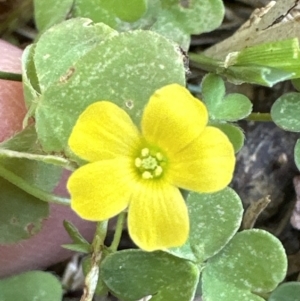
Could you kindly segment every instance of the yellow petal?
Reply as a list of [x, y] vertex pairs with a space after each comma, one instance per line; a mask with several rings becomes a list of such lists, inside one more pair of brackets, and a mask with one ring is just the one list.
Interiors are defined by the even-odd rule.
[[91, 162], [107, 159], [111, 159], [120, 156], [128, 156], [136, 146], [139, 141], [139, 134], [137, 129], [126, 112], [113, 103], [106, 101], [101, 101], [92, 104], [81, 114], [74, 127], [68, 142], [71, 149], [75, 154], [84, 159]]
[[171, 84], [158, 90], [152, 95], [148, 104], [145, 108], [142, 120], [142, 131], [144, 136], [148, 142], [158, 146], [166, 152], [177, 152], [183, 148], [197, 137], [202, 132], [208, 121], [208, 114], [205, 105], [200, 101], [192, 96], [187, 89], [177, 84]]
[[226, 135], [218, 129], [213, 127], [207, 127], [200, 135], [199, 137], [179, 153], [175, 154], [173, 158], [170, 159], [168, 175], [173, 178], [174, 184], [179, 187], [200, 192], [214, 192], [222, 189], [228, 185], [232, 179], [235, 163], [234, 149]]
[[128, 223], [129, 233], [134, 242], [142, 249], [148, 251], [161, 250], [172, 247], [183, 245], [187, 239], [189, 230], [189, 222], [187, 208], [179, 190], [175, 187], [168, 184], [163, 185], [158, 181], [151, 181], [141, 184], [140, 188], [135, 190], [133, 193], [129, 207]]
[[112, 159], [110, 160], [100, 161], [82, 166], [73, 173], [68, 180], [67, 187], [71, 196], [71, 207], [78, 215], [84, 219], [95, 221], [99, 221], [108, 219], [116, 215], [125, 209], [128, 205], [131, 192], [132, 175], [128, 160], [122, 159]]

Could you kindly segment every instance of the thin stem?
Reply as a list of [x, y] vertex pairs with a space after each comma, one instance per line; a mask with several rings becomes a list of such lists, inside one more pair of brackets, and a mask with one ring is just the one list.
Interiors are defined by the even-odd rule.
[[252, 113], [245, 119], [249, 121], [253, 121], [268, 122], [273, 121], [271, 117], [271, 114], [269, 113]]
[[9, 182], [15, 185], [24, 191], [33, 196], [43, 201], [51, 203], [55, 203], [63, 205], [70, 205], [70, 199], [66, 198], [59, 197], [52, 194], [46, 192], [30, 184], [25, 180], [4, 167], [0, 165], [0, 177], [2, 177]]
[[69, 170], [74, 171], [76, 168], [75, 164], [68, 160], [64, 158], [56, 156], [50, 155], [43, 155], [33, 154], [21, 152], [10, 150], [4, 149], [0, 149], [0, 156], [14, 158], [23, 158], [31, 160], [36, 160], [41, 161], [48, 164], [51, 164], [65, 168]]
[[86, 277], [85, 280], [84, 292], [80, 300], [81, 301], [91, 301], [93, 298], [96, 288], [99, 276], [99, 266], [102, 259], [102, 253], [104, 245], [104, 241], [107, 233], [107, 226], [108, 222], [106, 221], [101, 221], [103, 222], [98, 222], [97, 225], [94, 238], [92, 243], [93, 251], [91, 261], [91, 268]]
[[15, 81], [21, 82], [22, 80], [22, 74], [8, 72], [2, 71], [0, 71], [0, 79], [6, 80]]
[[118, 217], [115, 231], [113, 240], [110, 247], [109, 248], [111, 251], [116, 252], [118, 248], [120, 241], [122, 233], [125, 220], [126, 216], [126, 211], [125, 213], [124, 211], [120, 213]]

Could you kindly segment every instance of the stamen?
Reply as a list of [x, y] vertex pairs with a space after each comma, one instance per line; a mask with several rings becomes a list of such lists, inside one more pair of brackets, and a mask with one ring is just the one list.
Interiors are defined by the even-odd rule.
[[149, 156], [150, 152], [151, 151], [147, 148], [145, 148], [141, 150], [141, 153], [142, 157], [146, 157]]
[[164, 160], [163, 159], [163, 155], [159, 152], [157, 153], [156, 154], [156, 158], [160, 161]]
[[135, 160], [135, 166], [139, 168], [142, 166], [142, 161], [138, 156]]
[[162, 174], [163, 170], [164, 169], [160, 166], [157, 166], [155, 170], [154, 171], [154, 176], [158, 177], [159, 176]]
[[152, 179], [153, 177], [152, 173], [148, 171], [144, 171], [142, 174], [142, 178], [145, 179]]

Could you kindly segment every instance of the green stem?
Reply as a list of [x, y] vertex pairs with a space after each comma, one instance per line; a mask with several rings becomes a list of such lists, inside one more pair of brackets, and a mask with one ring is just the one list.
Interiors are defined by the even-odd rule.
[[103, 222], [98, 222], [97, 225], [94, 238], [92, 243], [93, 251], [91, 261], [91, 268], [86, 277], [85, 280], [84, 292], [80, 300], [81, 301], [91, 301], [93, 298], [96, 288], [98, 282], [99, 274], [99, 266], [102, 259], [102, 253], [104, 246], [104, 242], [107, 232], [107, 226], [108, 222], [106, 221], [101, 221]]
[[249, 121], [253, 121], [268, 122], [273, 121], [270, 113], [252, 113], [245, 119]]
[[15, 185], [27, 193], [43, 201], [51, 203], [56, 203], [62, 205], [70, 205], [70, 201], [69, 199], [56, 196], [50, 193], [48, 193], [36, 187], [31, 185], [25, 180], [4, 167], [0, 165], [0, 177], [2, 177], [9, 182]]
[[113, 240], [110, 247], [109, 248], [112, 252], [116, 252], [118, 248], [120, 241], [122, 233], [125, 220], [126, 216], [126, 211], [125, 213], [124, 211], [120, 213], [118, 217], [115, 231]]
[[21, 82], [22, 80], [22, 74], [12, 73], [10, 72], [0, 71], [0, 79], [6, 80], [15, 81]]
[[75, 164], [68, 160], [64, 158], [56, 156], [50, 155], [43, 155], [33, 154], [21, 152], [10, 150], [4, 149], [0, 149], [0, 156], [14, 158], [25, 158], [25, 159], [41, 161], [45, 163], [54, 165], [62, 167], [72, 171], [74, 171], [76, 168]]

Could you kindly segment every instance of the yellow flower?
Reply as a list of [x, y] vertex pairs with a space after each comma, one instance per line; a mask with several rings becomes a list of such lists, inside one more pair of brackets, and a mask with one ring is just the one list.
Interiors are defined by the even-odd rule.
[[76, 170], [71, 176], [67, 184], [71, 197], [71, 207], [79, 215], [86, 220], [99, 221], [108, 219], [128, 208], [128, 227], [130, 236], [140, 248], [149, 251], [179, 246], [185, 243], [189, 232], [189, 219], [186, 205], [178, 187], [203, 193], [217, 191], [228, 185], [232, 178], [235, 160], [233, 147], [226, 135], [216, 128], [207, 126], [208, 114], [205, 105], [193, 96], [183, 87], [176, 84], [171, 84], [156, 91], [151, 97], [144, 111], [141, 124], [141, 131], [136, 127], [126, 112], [113, 103], [106, 101], [100, 101], [92, 104], [81, 114], [69, 138], [69, 145], [72, 151], [80, 157], [90, 162]]

